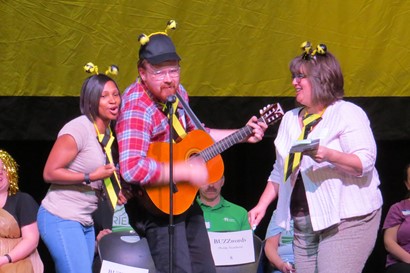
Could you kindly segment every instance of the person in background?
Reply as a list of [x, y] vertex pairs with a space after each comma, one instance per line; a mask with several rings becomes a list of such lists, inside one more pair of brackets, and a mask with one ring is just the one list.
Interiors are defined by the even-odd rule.
[[228, 201], [221, 196], [221, 189], [224, 184], [225, 178], [224, 175], [221, 179], [214, 183], [201, 186], [196, 200], [204, 213], [205, 224], [208, 231], [216, 232], [237, 231], [246, 230], [250, 229], [247, 213], [246, 209]]
[[[168, 164], [147, 156], [151, 144], [161, 142], [169, 142], [170, 131], [168, 119], [164, 107], [177, 93], [188, 104], [188, 96], [187, 92], [180, 83], [180, 58], [176, 51], [173, 43], [166, 32], [157, 32], [150, 35], [140, 35], [140, 43], [138, 67], [139, 77], [123, 92], [123, 101], [116, 128], [120, 155], [120, 169], [123, 179], [132, 187], [131, 191], [135, 194], [125, 205], [131, 226], [135, 229], [140, 236], [146, 237], [156, 269], [160, 272], [169, 272], [171, 264], [175, 273], [185, 272], [206, 273], [215, 273], [215, 268], [202, 211], [197, 202], [192, 202], [191, 206], [184, 212], [178, 215], [174, 215], [173, 240], [174, 249], [173, 260], [169, 260], [169, 215], [158, 216], [141, 201], [141, 187], [162, 187], [169, 188], [170, 170]], [[178, 188], [179, 182], [186, 182], [198, 187], [208, 182], [208, 171], [204, 162], [200, 156], [189, 160], [176, 160], [173, 165], [173, 181]], [[178, 133], [172, 135], [183, 138], [185, 133], [189, 133], [197, 128], [192, 119], [188, 116], [185, 108], [179, 103], [175, 109], [175, 117], [179, 117], [173, 124], [174, 129]], [[251, 129], [251, 133], [244, 141], [253, 143], [261, 140], [267, 127], [265, 123], [261, 122], [254, 116], [246, 123]], [[235, 132], [237, 130], [221, 130], [206, 128], [215, 142]], [[167, 26], [167, 30], [175, 27], [176, 22], [171, 20]]]
[[41, 273], [45, 270], [37, 249], [40, 238], [36, 219], [38, 208], [37, 202], [28, 194], [19, 191], [18, 180], [18, 166], [16, 162], [8, 152], [0, 149], [0, 245], [0, 273]]
[[290, 224], [290, 229], [291, 230], [287, 231], [281, 227], [276, 224], [276, 211], [274, 211], [268, 226], [265, 239], [265, 243], [264, 247], [265, 255], [268, 260], [270, 265], [268, 273], [289, 273], [294, 272], [294, 264], [293, 241], [293, 220]]
[[389, 210], [384, 221], [383, 230], [384, 228], [384, 244], [387, 251], [386, 268], [385, 273], [405, 273], [410, 272], [410, 163], [405, 167], [403, 179], [407, 191], [405, 199], [392, 205]]
[[[296, 271], [305, 273], [324, 272], [341, 272], [360, 273], [374, 247], [380, 222], [383, 201], [379, 187], [380, 181], [375, 165], [377, 150], [369, 120], [365, 112], [355, 104], [343, 100], [344, 92], [344, 80], [339, 62], [327, 49], [326, 45], [321, 44], [314, 48], [308, 41], [302, 44], [303, 53], [292, 60], [290, 64], [292, 83], [296, 92], [297, 107], [287, 112], [282, 119], [275, 142], [276, 159], [265, 190], [256, 206], [249, 213], [250, 225], [257, 225], [266, 212], [267, 205], [278, 196], [276, 223], [289, 231], [292, 218], [294, 225], [294, 250]], [[295, 150], [291, 152], [292, 145]]]
[[111, 124], [117, 119], [121, 101], [120, 93], [116, 83], [111, 77], [94, 70], [96, 74], [87, 78], [82, 85], [80, 99], [80, 108], [82, 115], [68, 122], [60, 131], [50, 153], [44, 168], [43, 175], [45, 182], [50, 184], [49, 189], [41, 204], [38, 214], [38, 223], [41, 236], [53, 259], [57, 273], [91, 273], [95, 247], [95, 232], [93, 224], [92, 213], [97, 209], [98, 201], [103, 195], [103, 179], [111, 177], [116, 170], [115, 164], [106, 162], [107, 156], [99, 140], [105, 137], [112, 137]]

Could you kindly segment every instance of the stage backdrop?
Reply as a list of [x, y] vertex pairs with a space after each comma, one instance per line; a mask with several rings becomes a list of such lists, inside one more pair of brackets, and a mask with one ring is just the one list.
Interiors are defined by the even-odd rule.
[[82, 82], [87, 76], [82, 68], [85, 63], [93, 61], [103, 73], [110, 64], [117, 64], [120, 68], [120, 75], [116, 78], [122, 90], [137, 77], [136, 65], [139, 45], [136, 38], [142, 33], [148, 34], [158, 31], [163, 31], [169, 18], [177, 20], [177, 29], [169, 34], [173, 39], [182, 58], [182, 81], [192, 96], [210, 101], [218, 109], [225, 105], [229, 110], [212, 112], [208, 110], [208, 105], [199, 100], [195, 109], [206, 114], [205, 119], [218, 119], [221, 128], [232, 124], [223, 120], [224, 114], [236, 113], [235, 117], [241, 123], [248, 118], [243, 112], [244, 107], [255, 111], [267, 101], [277, 101], [294, 96], [288, 65], [291, 58], [301, 53], [299, 46], [304, 40], [310, 40], [313, 44], [324, 43], [340, 60], [345, 76], [346, 96], [362, 105], [371, 117], [377, 139], [389, 139], [406, 138], [409, 134], [409, 90], [410, 36], [406, 34], [410, 22], [410, 1], [382, 0], [378, 1], [360, 0], [327, 1], [231, 0], [185, 1], [180, 0], [144, 1], [122, 0], [111, 1], [101, 0], [87, 1], [29, 0], [1, 0], [0, 5], [0, 53], [1, 62], [0, 71], [0, 106], [4, 113], [0, 115], [0, 139], [53, 139], [63, 123], [78, 114], [78, 96]]

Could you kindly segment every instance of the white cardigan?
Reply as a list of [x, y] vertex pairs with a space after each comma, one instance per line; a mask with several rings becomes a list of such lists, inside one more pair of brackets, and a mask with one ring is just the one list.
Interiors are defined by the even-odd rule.
[[[378, 187], [380, 183], [378, 174], [375, 165], [377, 151], [375, 142], [367, 116], [361, 108], [349, 102], [339, 101], [326, 108], [321, 120], [307, 137], [311, 139], [320, 139], [320, 145], [347, 153], [354, 153], [360, 158], [363, 168], [363, 174], [358, 177], [342, 172], [329, 162], [317, 163], [308, 156], [303, 156], [300, 165], [300, 171], [304, 182], [313, 230], [318, 231], [340, 222], [341, 219], [365, 215], [370, 213], [380, 208], [383, 202], [381, 193]], [[295, 108], [285, 114], [281, 122], [275, 142], [276, 152], [276, 160], [268, 181], [280, 184], [276, 221], [278, 225], [288, 230], [291, 216], [289, 207], [292, 190], [298, 171], [295, 171], [284, 183], [284, 162], [294, 141], [299, 137], [301, 130], [298, 119], [298, 114], [301, 108]]]

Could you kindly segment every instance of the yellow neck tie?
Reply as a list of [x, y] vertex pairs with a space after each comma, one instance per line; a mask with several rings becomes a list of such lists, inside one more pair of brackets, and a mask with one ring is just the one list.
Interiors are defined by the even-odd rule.
[[[112, 176], [104, 179], [103, 183], [106, 195], [109, 199], [112, 211], [114, 211], [116, 207], [118, 199], [118, 194], [121, 189], [121, 185], [120, 180], [116, 171], [115, 171]], [[111, 163], [115, 165], [112, 155], [111, 148], [115, 138], [112, 134], [111, 130], [108, 128], [105, 134], [100, 134], [97, 127], [95, 123], [94, 124], [96, 129], [98, 141], [99, 141], [104, 151], [106, 158], [106, 162], [107, 164]]]
[[[316, 124], [322, 119], [321, 117], [324, 111], [324, 110], [319, 114], [308, 114], [304, 116], [303, 120], [303, 124], [302, 131], [298, 139], [298, 140], [302, 140], [307, 138], [308, 135]], [[295, 153], [290, 153], [285, 160], [284, 171], [285, 176], [284, 177], [284, 181], [286, 181], [299, 165], [301, 160], [301, 155], [300, 151]]]
[[[181, 123], [178, 118], [176, 114], [177, 108], [179, 102], [178, 97], [175, 102], [172, 105], [173, 109], [173, 113], [174, 113], [172, 117], [173, 118], [172, 123], [173, 127], [173, 131], [174, 141], [179, 141], [183, 139], [187, 134]], [[164, 104], [163, 107], [163, 111], [168, 112], [166, 104]]]

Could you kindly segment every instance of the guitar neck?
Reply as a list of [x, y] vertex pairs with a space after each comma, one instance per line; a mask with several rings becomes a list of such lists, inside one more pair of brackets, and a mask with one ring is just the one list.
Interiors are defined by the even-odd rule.
[[[199, 154], [204, 160], [206, 162], [210, 160], [219, 154], [236, 144], [241, 142], [251, 135], [253, 128], [247, 125], [237, 131], [222, 139], [211, 146], [201, 151]], [[261, 117], [258, 121], [262, 121]]]

